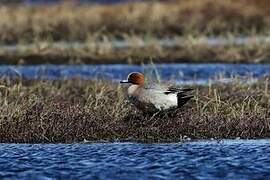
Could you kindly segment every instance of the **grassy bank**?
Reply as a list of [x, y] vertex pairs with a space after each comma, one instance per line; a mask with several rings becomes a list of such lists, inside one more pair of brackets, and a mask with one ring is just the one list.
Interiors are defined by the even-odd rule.
[[219, 84], [208, 86], [196, 86], [194, 93], [196, 97], [180, 110], [170, 114], [164, 114], [154, 118], [147, 116], [143, 116], [138, 110], [134, 109], [125, 99], [123, 89], [116, 84], [106, 81], [89, 81], [78, 79], [67, 80], [45, 81], [37, 80], [33, 81], [1, 79], [0, 112], [0, 142], [37, 143], [54, 143], [61, 142], [65, 143], [78, 142], [85, 140], [93, 141], [104, 140], [114, 141], [119, 140], [139, 141], [146, 142], [174, 142], [182, 140], [188, 137], [192, 139], [225, 138], [269, 138], [270, 134], [269, 95], [270, 97], [269, 82], [268, 78], [254, 84], [243, 84], [236, 80], [227, 85]]
[[82, 5], [67, 3], [52, 5], [18, 6], [14, 5], [8, 6], [1, 5], [0, 10], [0, 42], [4, 43], [33, 42], [46, 40], [57, 41], [84, 41], [96, 37], [102, 38], [103, 36], [114, 37], [121, 39], [127, 35], [132, 35], [136, 34], [141, 36], [150, 35], [161, 37], [161, 36], [188, 35], [211, 35], [246, 34], [269, 34], [270, 26], [270, 12], [268, 7], [269, 3], [267, 0], [229, 0], [225, 1], [221, 0], [191, 0], [187, 1], [183, 0], [176, 0], [174, 1], [165, 2], [151, 1], [147, 2], [127, 3], [112, 5]]
[[261, 42], [252, 37], [251, 39], [245, 43], [239, 45], [232, 41], [231, 43], [216, 45], [212, 45], [202, 38], [181, 38], [174, 40], [174, 46], [164, 46], [161, 41], [153, 37], [146, 40], [140, 38], [140, 37], [135, 36], [133, 37], [127, 38], [123, 41], [129, 44], [125, 47], [114, 46], [117, 41], [109, 40], [100, 41], [96, 40], [83, 43], [68, 43], [64, 42], [60, 43], [42, 42], [29, 45], [18, 45], [14, 47], [4, 47], [0, 48], [0, 64], [40, 64], [44, 63], [59, 64], [78, 64], [82, 63], [91, 64], [106, 64], [125, 63], [136, 64], [153, 62], [156, 63], [201, 63], [208, 62], [213, 63], [217, 62], [232, 63], [265, 63], [269, 62], [270, 54], [270, 43], [266, 42]]

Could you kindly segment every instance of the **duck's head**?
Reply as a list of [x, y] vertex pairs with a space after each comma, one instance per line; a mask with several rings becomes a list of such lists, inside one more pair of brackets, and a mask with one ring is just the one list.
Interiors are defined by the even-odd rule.
[[144, 75], [142, 73], [138, 72], [133, 72], [129, 74], [127, 78], [127, 80], [121, 80], [120, 83], [129, 83], [139, 85], [143, 85], [144, 83]]

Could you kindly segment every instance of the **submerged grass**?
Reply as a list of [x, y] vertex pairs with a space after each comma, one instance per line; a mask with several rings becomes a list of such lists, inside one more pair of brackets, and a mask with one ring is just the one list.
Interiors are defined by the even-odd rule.
[[145, 116], [126, 101], [123, 89], [118, 84], [102, 80], [83, 80], [77, 78], [69, 80], [57, 80], [53, 81], [37, 80], [19, 80], [1, 79], [0, 96], [0, 142], [33, 143], [60, 143], [80, 142], [85, 140], [94, 141], [125, 141], [158, 142], [176, 142], [187, 138], [196, 139], [221, 138], [270, 138], [270, 112], [269, 110], [270, 100], [269, 80], [265, 79], [253, 84], [244, 84], [237, 80], [227, 84], [217, 84], [201, 86], [195, 86], [194, 99], [181, 109], [170, 114], [164, 114], [154, 118], [150, 116]]

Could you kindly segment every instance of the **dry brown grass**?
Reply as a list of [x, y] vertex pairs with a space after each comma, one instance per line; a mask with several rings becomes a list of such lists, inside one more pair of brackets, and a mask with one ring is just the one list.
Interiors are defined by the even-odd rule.
[[199, 35], [203, 34], [208, 35], [240, 34], [269, 33], [270, 25], [270, 20], [269, 1], [267, 0], [205, 0], [176, 0], [165, 3], [153, 1], [147, 2], [128, 3], [113, 5], [102, 5], [80, 6], [69, 3], [64, 3], [59, 5], [27, 6], [0, 6], [0, 42], [6, 43], [27, 42], [34, 42], [42, 40], [46, 40], [57, 41], [61, 40], [76, 41], [84, 41], [96, 37], [113, 36], [117, 38], [121, 38], [131, 34], [162, 36], [175, 35], [184, 35], [188, 34]]
[[33, 81], [1, 79], [0, 110], [0, 142], [36, 143], [79, 142], [84, 140], [95, 141], [103, 140], [114, 141], [118, 140], [123, 141], [127, 140], [131, 141], [154, 142], [173, 142], [180, 141], [188, 137], [195, 139], [220, 138], [270, 138], [270, 117], [269, 110], [270, 100], [269, 80], [267, 79], [251, 85], [243, 84], [236, 80], [227, 85], [219, 84], [208, 86], [195, 86], [195, 98], [191, 101], [183, 108], [170, 114], [162, 114], [158, 117], [145, 116], [131, 106], [126, 100], [124, 96], [123, 89], [116, 84], [105, 81], [87, 81], [79, 79], [48, 81], [37, 80]]

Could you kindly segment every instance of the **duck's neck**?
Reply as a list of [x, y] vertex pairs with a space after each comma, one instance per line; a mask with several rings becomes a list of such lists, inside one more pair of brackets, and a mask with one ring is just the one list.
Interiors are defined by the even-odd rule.
[[131, 96], [135, 97], [138, 96], [140, 88], [142, 87], [142, 85], [132, 84], [133, 85], [129, 86], [128, 91], [128, 95]]

